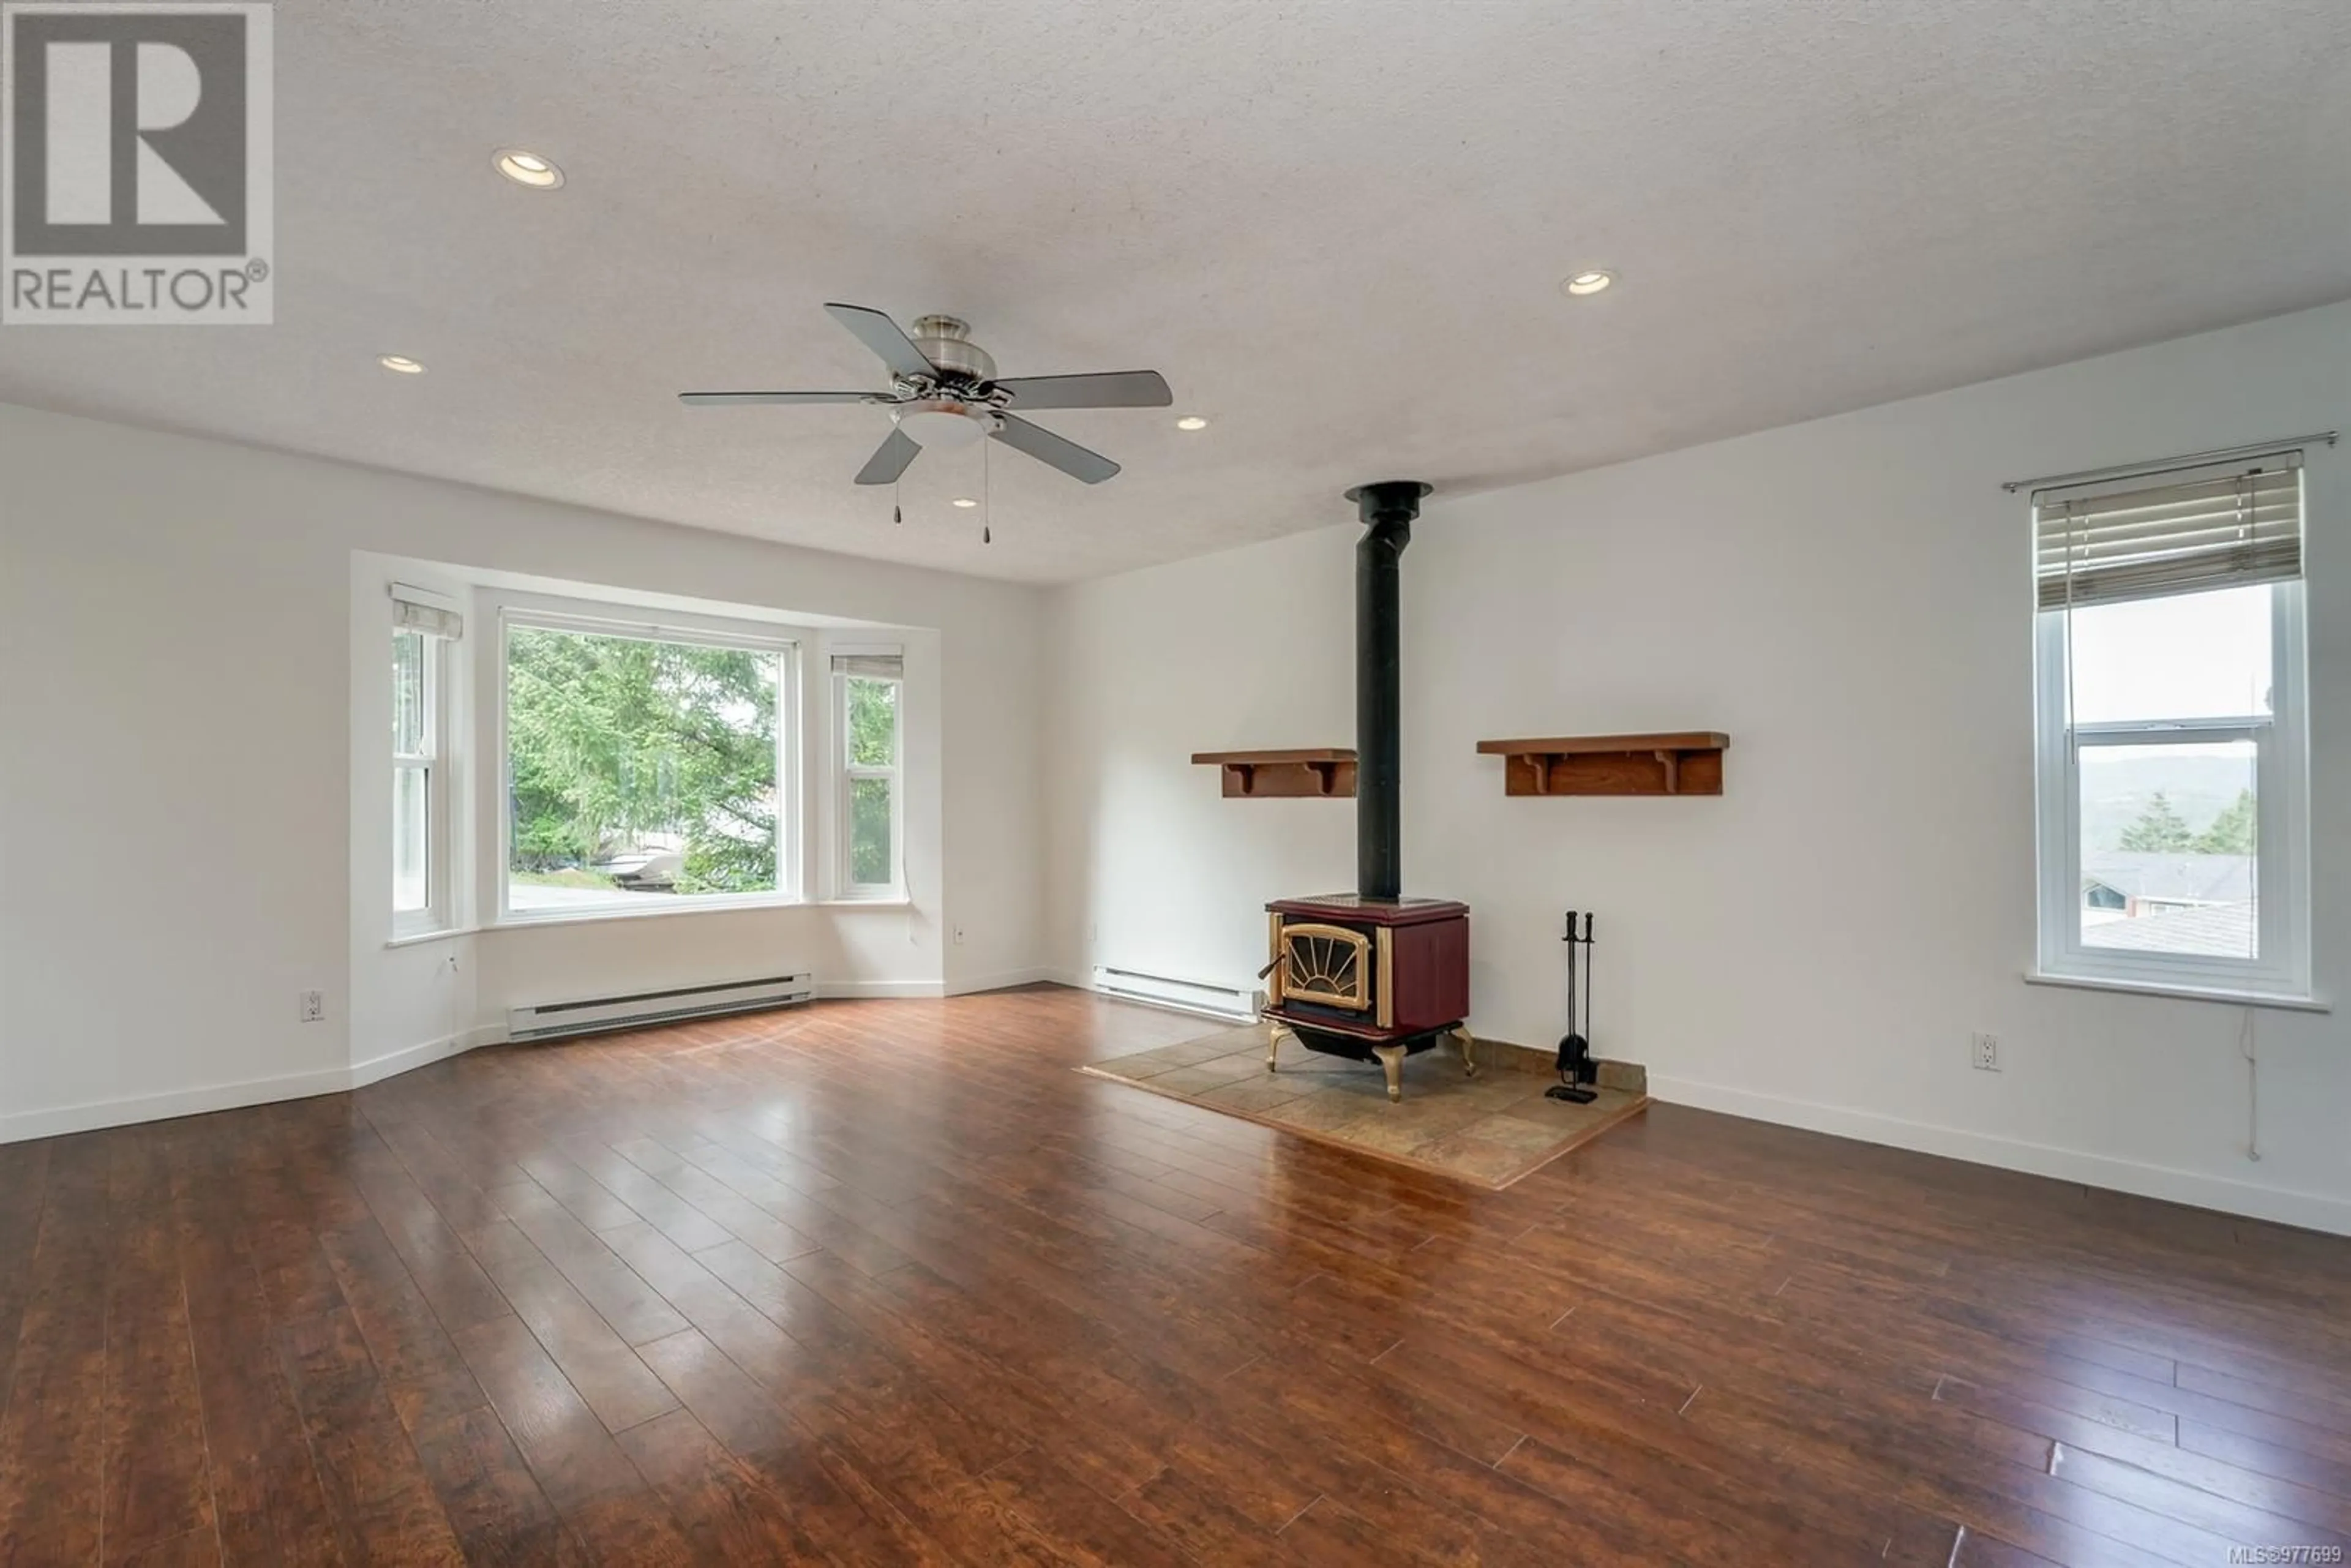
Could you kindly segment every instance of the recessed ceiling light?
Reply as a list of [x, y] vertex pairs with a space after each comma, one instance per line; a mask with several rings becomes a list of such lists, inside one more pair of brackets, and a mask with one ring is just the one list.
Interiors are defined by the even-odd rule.
[[1581, 272], [1564, 280], [1561, 287], [1567, 295], [1580, 297], [1596, 294], [1608, 288], [1614, 281], [1613, 274], [1601, 268]]
[[417, 375], [424, 372], [426, 367], [423, 363], [406, 356], [392, 354], [379, 356], [379, 364], [387, 371], [407, 375]]
[[1210, 422], [1205, 417], [1197, 415], [1186, 415], [1177, 419], [1176, 423], [1177, 428], [1182, 431], [1192, 432], [1206, 428]]
[[550, 189], [559, 187], [566, 182], [562, 171], [550, 161], [540, 155], [521, 149], [499, 149], [494, 157], [494, 165], [500, 173], [514, 183], [536, 189]]
[[956, 507], [967, 509], [977, 507], [979, 504], [977, 499], [967, 497], [956, 497], [952, 503]]

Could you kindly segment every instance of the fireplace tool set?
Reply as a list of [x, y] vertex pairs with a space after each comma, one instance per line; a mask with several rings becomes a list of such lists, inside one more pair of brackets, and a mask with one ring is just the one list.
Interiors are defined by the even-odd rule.
[[[1580, 935], [1577, 911], [1567, 912], [1563, 939], [1568, 947], [1567, 982], [1568, 1031], [1558, 1042], [1556, 1067], [1561, 1082], [1546, 1091], [1547, 1098], [1588, 1105], [1596, 1099], [1597, 1071], [1588, 1036], [1591, 993], [1591, 952], [1593, 943], [1592, 913], [1583, 912]], [[1581, 987], [1578, 980], [1579, 954], [1584, 974]]]

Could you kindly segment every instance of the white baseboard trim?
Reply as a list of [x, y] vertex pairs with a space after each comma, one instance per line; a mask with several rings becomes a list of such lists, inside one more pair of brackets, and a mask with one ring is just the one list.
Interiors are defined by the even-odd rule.
[[246, 1081], [0, 1116], [0, 1144], [50, 1137], [347, 1092], [505, 1038], [504, 1026], [489, 1025], [391, 1052], [360, 1063]]
[[1652, 1099], [2074, 1183], [2335, 1234], [2351, 1235], [2351, 1200], [2250, 1183], [1894, 1117], [1872, 1112], [1793, 1100], [1652, 1072], [1648, 1091]]
[[356, 1089], [416, 1068], [486, 1045], [501, 1043], [507, 1039], [506, 1026], [493, 1024], [387, 1053], [364, 1062], [352, 1064], [347, 1087]]
[[1056, 973], [1047, 968], [1035, 967], [977, 977], [971, 977], [949, 983], [944, 990], [946, 996], [962, 996], [1002, 989], [1056, 979]]
[[236, 1083], [201, 1087], [0, 1116], [0, 1143], [10, 1143], [234, 1109], [344, 1091], [350, 1087], [350, 1069], [340, 1067], [255, 1079]]
[[945, 987], [936, 981], [843, 981], [827, 982], [820, 980], [815, 989], [818, 999], [894, 998], [938, 998], [946, 994]]
[[952, 982], [923, 981], [820, 981], [815, 991], [820, 999], [890, 998], [939, 998], [998, 989], [1055, 977], [1053, 972], [1043, 969], [1025, 969], [966, 978]]

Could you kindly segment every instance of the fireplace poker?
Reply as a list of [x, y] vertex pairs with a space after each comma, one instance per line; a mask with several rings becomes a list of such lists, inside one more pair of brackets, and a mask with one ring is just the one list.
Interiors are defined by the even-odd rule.
[[1595, 1030], [1593, 1023], [1593, 994], [1596, 988], [1593, 967], [1595, 954], [1594, 930], [1595, 917], [1592, 912], [1585, 912], [1583, 941], [1584, 966], [1583, 996], [1585, 1049], [1577, 1064], [1578, 1080], [1586, 1086], [1596, 1085], [1597, 1072], [1591, 1037]]

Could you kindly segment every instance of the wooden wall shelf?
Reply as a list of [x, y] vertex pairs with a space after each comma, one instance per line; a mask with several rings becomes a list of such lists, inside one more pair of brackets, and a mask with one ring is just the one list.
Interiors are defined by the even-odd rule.
[[1217, 766], [1221, 770], [1223, 795], [1228, 798], [1353, 798], [1356, 793], [1356, 752], [1347, 748], [1297, 748], [1204, 753], [1193, 754], [1193, 764]]
[[1719, 731], [1484, 740], [1478, 743], [1479, 753], [1504, 757], [1506, 795], [1720, 795], [1723, 789], [1722, 755], [1730, 738]]

